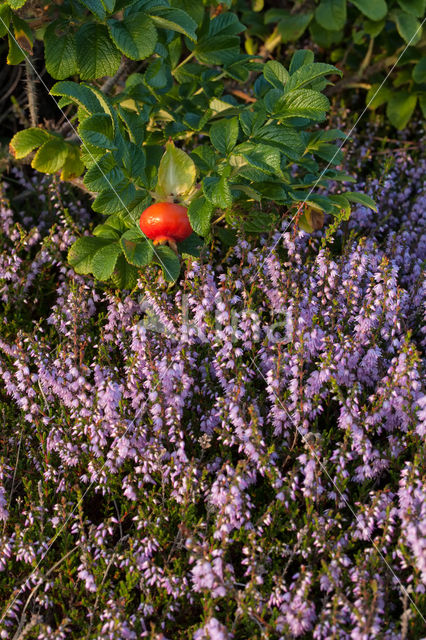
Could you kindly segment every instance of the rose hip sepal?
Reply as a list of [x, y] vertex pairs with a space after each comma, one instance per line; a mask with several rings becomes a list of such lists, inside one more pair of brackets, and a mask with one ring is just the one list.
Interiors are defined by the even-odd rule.
[[149, 239], [153, 240], [154, 245], [163, 244], [167, 243], [176, 250], [176, 243], [184, 240], [192, 234], [192, 230], [187, 213], [187, 208], [181, 205], [167, 202], [158, 202], [151, 205], [143, 211], [140, 217], [140, 227], [142, 231]]

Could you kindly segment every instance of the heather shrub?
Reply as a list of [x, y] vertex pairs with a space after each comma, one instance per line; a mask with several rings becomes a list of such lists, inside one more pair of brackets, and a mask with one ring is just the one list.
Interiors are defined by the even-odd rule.
[[[171, 290], [154, 266], [148, 266], [133, 292], [115, 292], [75, 273], [66, 263], [67, 249], [83, 229], [79, 204], [70, 202], [68, 192], [48, 179], [26, 186], [45, 197], [46, 211], [33, 241], [26, 240], [33, 223], [3, 200], [1, 293], [7, 305], [16, 289], [17, 311], [12, 325], [2, 324], [0, 366], [4, 423], [0, 469], [0, 516], [3, 521], [0, 550], [1, 632], [6, 639], [24, 628], [28, 638], [213, 638], [421, 638], [426, 570], [424, 563], [425, 494], [421, 468], [424, 462], [425, 402], [421, 386], [425, 337], [422, 327], [424, 239], [418, 236], [425, 223], [424, 162], [402, 152], [386, 175], [356, 185], [378, 200], [377, 216], [360, 204], [332, 241], [323, 230], [310, 235], [294, 229], [262, 235], [257, 243], [240, 234], [236, 245], [219, 262], [208, 256], [191, 259], [178, 287]], [[50, 295], [35, 324], [23, 300]], [[351, 150], [360, 163], [367, 150], [360, 144]], [[14, 177], [22, 184], [25, 179], [18, 170]]]

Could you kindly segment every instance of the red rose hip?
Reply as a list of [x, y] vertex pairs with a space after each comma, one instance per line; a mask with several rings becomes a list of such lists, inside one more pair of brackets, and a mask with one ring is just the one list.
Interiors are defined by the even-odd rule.
[[167, 202], [158, 202], [151, 205], [143, 211], [140, 217], [140, 227], [143, 233], [156, 244], [163, 244], [167, 242], [172, 246], [174, 246], [191, 235], [192, 231], [187, 213], [187, 208], [181, 205]]

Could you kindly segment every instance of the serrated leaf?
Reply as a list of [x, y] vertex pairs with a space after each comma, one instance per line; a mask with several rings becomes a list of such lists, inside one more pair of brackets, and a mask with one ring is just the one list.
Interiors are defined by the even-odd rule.
[[415, 109], [417, 101], [417, 97], [415, 94], [411, 94], [405, 91], [401, 91], [392, 95], [387, 104], [386, 114], [393, 126], [400, 130], [405, 128], [409, 121]]
[[371, 209], [377, 213], [377, 206], [374, 200], [367, 195], [363, 193], [359, 192], [345, 192], [344, 194], [347, 199], [351, 202], [359, 203]]
[[217, 157], [215, 152], [210, 145], [203, 145], [196, 148], [192, 150], [190, 154], [194, 161], [196, 165], [202, 172], [207, 173], [215, 170], [217, 161]]
[[179, 276], [181, 267], [179, 258], [170, 247], [160, 245], [155, 247], [154, 262], [160, 266], [161, 266], [165, 280], [169, 282], [175, 282]]
[[280, 153], [278, 149], [269, 145], [261, 144], [243, 143], [234, 149], [234, 154], [238, 156], [242, 156], [248, 164], [251, 167], [269, 175], [278, 175], [281, 173], [280, 162]]
[[115, 45], [124, 55], [133, 60], [142, 60], [150, 56], [154, 51], [157, 40], [157, 32], [152, 20], [145, 14], [141, 12], [131, 15], [123, 20], [119, 20], [111, 19], [107, 22], [110, 35]]
[[53, 136], [48, 132], [39, 128], [32, 127], [28, 129], [20, 131], [14, 135], [10, 143], [10, 148], [12, 153], [17, 160], [26, 156], [37, 147], [48, 141]]
[[203, 183], [203, 190], [206, 197], [213, 205], [222, 209], [229, 208], [232, 204], [232, 196], [227, 179], [223, 176], [220, 177], [214, 176], [204, 178]]
[[83, 180], [86, 187], [92, 191], [98, 192], [112, 186], [116, 187], [124, 182], [125, 177], [121, 169], [116, 164], [116, 162], [112, 154], [106, 154], [86, 172]]
[[112, 281], [119, 289], [123, 290], [125, 289], [130, 290], [134, 288], [138, 280], [138, 271], [136, 267], [128, 263], [123, 254], [118, 257], [115, 269], [112, 275]]
[[170, 90], [173, 84], [173, 80], [170, 67], [163, 59], [160, 58], [150, 63], [145, 71], [144, 80], [146, 84], [151, 90], [153, 89], [158, 92], [164, 93]]
[[246, 200], [253, 200], [261, 202], [261, 196], [256, 190], [249, 186], [245, 184], [239, 184], [231, 183], [230, 186], [231, 192], [238, 193], [243, 193]]
[[88, 117], [79, 125], [78, 132], [83, 141], [98, 148], [107, 150], [116, 149], [114, 138], [113, 122], [108, 114], [95, 114]]
[[212, 37], [204, 37], [198, 41], [194, 51], [197, 58], [202, 64], [210, 65], [214, 64], [223, 65], [230, 64], [235, 61], [235, 56], [239, 54], [240, 40], [238, 36], [216, 35]]
[[264, 65], [263, 74], [266, 80], [274, 87], [279, 88], [283, 88], [286, 83], [290, 77], [288, 72], [283, 65], [278, 62], [273, 60], [274, 61], [269, 61]]
[[213, 18], [209, 23], [208, 33], [212, 36], [223, 35], [237, 35], [243, 32], [246, 28], [239, 20], [235, 12], [223, 12]]
[[92, 22], [87, 23], [80, 27], [76, 34], [77, 57], [81, 80], [91, 80], [108, 76], [113, 76], [117, 71], [121, 61], [121, 55], [117, 48], [111, 40], [106, 26], [101, 24]]
[[112, 240], [120, 240], [120, 233], [115, 229], [111, 226], [107, 224], [100, 224], [102, 225], [97, 225], [93, 231], [94, 236]]
[[63, 139], [57, 138], [53, 138], [43, 144], [37, 152], [32, 160], [31, 165], [34, 169], [44, 173], [54, 173], [60, 170], [63, 166], [66, 160], [68, 153], [68, 146]]
[[136, 229], [130, 229], [123, 234], [120, 240], [120, 243], [127, 261], [131, 264], [137, 267], [142, 267], [150, 263], [154, 255], [154, 250], [151, 242], [143, 236], [141, 232]]
[[278, 115], [280, 119], [284, 119], [296, 117], [302, 117], [311, 119], [317, 121], [323, 121], [325, 118], [325, 113], [329, 108], [330, 104], [328, 98], [319, 92], [309, 89], [296, 89], [277, 101], [274, 106], [274, 112]]
[[334, 66], [323, 63], [311, 63], [302, 66], [290, 76], [285, 88], [285, 92], [288, 93], [293, 90], [299, 89], [316, 80], [327, 75], [334, 74], [342, 76], [342, 71]]
[[306, 64], [314, 63], [314, 55], [312, 51], [307, 49], [308, 50], [298, 50], [293, 54], [290, 65], [289, 70], [290, 74], [292, 75], [301, 67]]
[[210, 129], [210, 138], [212, 143], [217, 150], [224, 155], [229, 154], [232, 150], [237, 142], [239, 130], [238, 119], [235, 117], [228, 119], [223, 119], [215, 122]]
[[92, 207], [94, 211], [108, 215], [121, 212], [126, 210], [135, 197], [136, 191], [134, 186], [132, 183], [128, 184], [125, 183], [101, 192], [96, 198], [92, 204]]
[[270, 124], [262, 127], [253, 137], [253, 141], [261, 144], [265, 144], [275, 146], [281, 150], [286, 155], [294, 160], [298, 160], [305, 150], [305, 145], [302, 141], [300, 134], [295, 129], [274, 124]]
[[292, 42], [298, 40], [303, 34], [313, 18], [313, 12], [291, 14], [291, 13], [286, 10], [282, 20], [278, 23], [277, 28], [280, 35], [284, 43]]
[[321, 27], [327, 30], [332, 30], [337, 31], [343, 29], [345, 25], [347, 16], [346, 5], [346, 0], [321, 0], [321, 1], [315, 12], [315, 16], [316, 20]]
[[92, 272], [96, 279], [105, 281], [109, 279], [114, 271], [119, 256], [122, 252], [122, 248], [116, 241], [99, 249], [92, 258]]
[[87, 86], [70, 81], [62, 81], [55, 84], [50, 91], [51, 94], [55, 96], [64, 96], [71, 99], [88, 112], [91, 113], [101, 112], [102, 108], [100, 102], [93, 93]]
[[213, 203], [201, 196], [190, 203], [188, 210], [188, 215], [191, 226], [196, 233], [204, 238], [210, 231], [211, 220], [214, 209]]
[[96, 237], [89, 237], [85, 236], [76, 240], [70, 248], [68, 252], [68, 262], [78, 274], [85, 275], [91, 273], [92, 267], [92, 259], [96, 252], [101, 248], [110, 243], [110, 240]]
[[44, 42], [45, 62], [48, 73], [54, 78], [59, 79], [63, 79], [75, 74], [78, 72], [77, 59], [77, 54], [74, 34], [68, 31], [57, 35], [56, 30], [59, 25], [57, 22], [53, 22], [46, 29], [43, 40]]
[[412, 46], [416, 45], [420, 41], [422, 34], [422, 28], [421, 24], [416, 17], [403, 11], [397, 10], [392, 13], [399, 35], [404, 39], [404, 41]]
[[103, 3], [99, 0], [78, 0], [97, 17], [102, 21], [105, 17], [105, 8]]
[[180, 9], [172, 7], [157, 7], [147, 12], [155, 23], [160, 27], [181, 33], [186, 36], [191, 40], [195, 42], [197, 38], [196, 34], [197, 24], [186, 12]]
[[388, 9], [387, 4], [385, 0], [351, 0], [351, 3], [357, 7], [366, 17], [373, 21], [379, 21], [383, 19], [387, 15]]
[[166, 142], [166, 151], [161, 159], [158, 171], [158, 179], [156, 191], [163, 196], [178, 195], [184, 195], [189, 192], [195, 182], [196, 176], [196, 170], [195, 165], [191, 157], [182, 150], [176, 147], [173, 142]]

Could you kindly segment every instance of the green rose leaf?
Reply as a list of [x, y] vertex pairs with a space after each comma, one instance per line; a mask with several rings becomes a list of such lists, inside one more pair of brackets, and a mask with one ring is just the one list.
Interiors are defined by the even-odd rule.
[[203, 237], [209, 234], [210, 229], [211, 219], [214, 208], [213, 204], [202, 196], [192, 201], [188, 209], [188, 215], [191, 226], [196, 233]]
[[366, 17], [373, 21], [379, 21], [383, 19], [387, 15], [388, 9], [387, 4], [385, 0], [351, 0], [351, 3], [357, 7]]
[[142, 60], [150, 56], [154, 51], [157, 40], [157, 32], [152, 20], [145, 14], [141, 12], [132, 14], [123, 20], [108, 19], [108, 28], [111, 38], [118, 49], [129, 58], [135, 60]]
[[113, 124], [111, 118], [106, 114], [95, 114], [83, 120], [78, 129], [79, 134], [83, 141], [84, 142], [102, 149], [115, 149]]
[[424, 14], [425, 8], [425, 4], [424, 0], [398, 0], [399, 7], [405, 11], [415, 16], [415, 17], [422, 18]]
[[337, 31], [343, 29], [345, 25], [347, 16], [346, 7], [346, 0], [321, 0], [321, 1], [315, 12], [315, 16], [316, 20], [321, 27], [327, 30], [332, 30]]
[[263, 70], [263, 74], [265, 78], [273, 87], [278, 88], [282, 88], [287, 82], [290, 76], [288, 72], [283, 65], [276, 61], [268, 61], [265, 65]]
[[70, 99], [78, 104], [78, 106], [83, 108], [90, 113], [94, 113], [103, 111], [101, 104], [89, 87], [70, 81], [63, 81], [55, 84], [50, 91], [51, 94], [55, 96], [62, 96]]
[[92, 260], [97, 251], [111, 242], [111, 240], [99, 237], [89, 237], [85, 236], [76, 240], [70, 248], [68, 252], [68, 260], [70, 264], [78, 274], [85, 275], [91, 273], [92, 269]]
[[80, 0], [81, 3], [98, 18], [102, 21], [105, 17], [105, 6], [101, 0]]
[[94, 255], [92, 259], [92, 272], [96, 279], [106, 281], [112, 276], [119, 256], [122, 252], [122, 248], [118, 243], [114, 242], [99, 249]]
[[325, 114], [329, 107], [329, 101], [327, 97], [319, 92], [309, 89], [296, 89], [277, 101], [272, 107], [273, 111], [282, 119], [297, 117], [303, 117], [322, 122], [325, 118]]
[[357, 192], [345, 192], [345, 197], [351, 202], [358, 203], [363, 205], [371, 209], [377, 213], [377, 206], [373, 199], [363, 193]]
[[3, 5], [1, 6], [0, 7], [0, 37], [4, 37], [8, 32], [8, 26], [10, 22], [11, 17], [11, 13], [10, 8], [8, 5]]
[[181, 267], [179, 258], [173, 250], [169, 247], [160, 245], [155, 247], [154, 262], [159, 265], [162, 269], [165, 280], [169, 282], [175, 282], [179, 276]]
[[292, 74], [286, 85], [285, 92], [288, 93], [293, 90], [302, 88], [306, 85], [311, 83], [324, 76], [332, 74], [336, 74], [342, 76], [342, 71], [335, 66], [323, 63], [311, 63], [309, 64], [305, 64]]
[[184, 195], [189, 192], [195, 183], [196, 175], [196, 170], [195, 165], [191, 157], [182, 150], [176, 147], [173, 142], [166, 142], [166, 151], [161, 159], [158, 171], [158, 179], [156, 191], [163, 196], [180, 195]]
[[204, 245], [203, 241], [196, 233], [192, 233], [189, 237], [177, 244], [179, 252], [183, 257], [188, 256], [199, 257], [202, 249]]
[[426, 83], [426, 57], [424, 57], [418, 61], [414, 67], [412, 72], [412, 76], [415, 82], [419, 84], [424, 83]]
[[226, 209], [232, 205], [232, 196], [227, 179], [223, 176], [219, 177], [213, 176], [204, 178], [203, 183], [203, 190], [206, 197], [211, 203], [213, 205], [222, 209]]
[[129, 290], [133, 289], [136, 284], [138, 280], [138, 271], [136, 267], [128, 263], [124, 255], [119, 255], [117, 260], [115, 269], [112, 275], [112, 280], [116, 287], [122, 290], [126, 289]]
[[104, 6], [107, 13], [112, 13], [115, 7], [115, 0], [101, 0]]
[[392, 15], [395, 21], [398, 33], [404, 40], [408, 45], [408, 43], [413, 46], [417, 44], [420, 40], [422, 35], [422, 30], [421, 23], [414, 16], [403, 11], [396, 10]]
[[150, 263], [154, 255], [154, 250], [151, 242], [142, 235], [142, 232], [135, 229], [130, 229], [123, 234], [121, 238], [120, 243], [127, 261], [131, 264], [137, 267], [141, 267]]
[[197, 24], [186, 12], [180, 9], [171, 7], [156, 7], [148, 10], [148, 12], [152, 20], [160, 27], [177, 32], [181, 33], [186, 36], [191, 40], [195, 42], [197, 38], [196, 34]]
[[19, 132], [14, 135], [10, 143], [10, 148], [12, 153], [17, 160], [26, 156], [37, 147], [48, 141], [52, 136], [50, 133], [42, 129], [33, 127]]
[[32, 168], [44, 173], [54, 173], [60, 170], [66, 161], [69, 147], [62, 138], [54, 138], [49, 140], [42, 145], [35, 155], [31, 163]]
[[284, 43], [291, 42], [298, 40], [303, 34], [311, 21], [313, 17], [313, 12], [292, 14], [285, 10], [285, 17], [277, 24], [278, 31]]
[[213, 145], [221, 154], [226, 155], [230, 153], [234, 147], [237, 141], [239, 132], [238, 117], [227, 119], [223, 119], [214, 123], [210, 129], [210, 138]]
[[383, 85], [377, 84], [373, 84], [367, 93], [366, 99], [367, 107], [373, 110], [379, 107], [384, 104], [389, 100], [392, 95], [392, 91], [387, 87]]
[[300, 67], [306, 64], [314, 63], [314, 53], [310, 50], [297, 50], [293, 55], [290, 64], [289, 71], [292, 76]]
[[210, 65], [215, 64], [222, 65], [231, 64], [239, 54], [240, 40], [238, 36], [219, 35], [215, 35], [212, 37], [204, 37], [198, 40], [195, 50], [195, 54], [198, 60], [203, 64]]
[[404, 129], [408, 123], [415, 109], [417, 101], [417, 96], [404, 91], [402, 91], [393, 94], [388, 103], [386, 113], [391, 123], [399, 130]]
[[76, 44], [73, 32], [65, 32], [57, 35], [56, 30], [58, 26], [58, 22], [54, 22], [47, 27], [44, 36], [45, 64], [48, 72], [53, 78], [62, 79], [78, 73]]
[[76, 35], [77, 57], [78, 65], [80, 72], [80, 76], [82, 80], [91, 80], [107, 76], [112, 76], [116, 73], [121, 61], [121, 54], [111, 40], [106, 26], [101, 24], [91, 22], [85, 24], [78, 30]]
[[124, 173], [118, 166], [112, 154], [106, 154], [95, 164], [89, 168], [84, 177], [83, 182], [88, 189], [95, 192], [99, 192], [112, 186], [116, 187], [120, 184], [124, 182]]
[[101, 192], [96, 198], [92, 204], [92, 207], [94, 211], [109, 215], [126, 211], [136, 195], [136, 189], [132, 183], [124, 183]]

